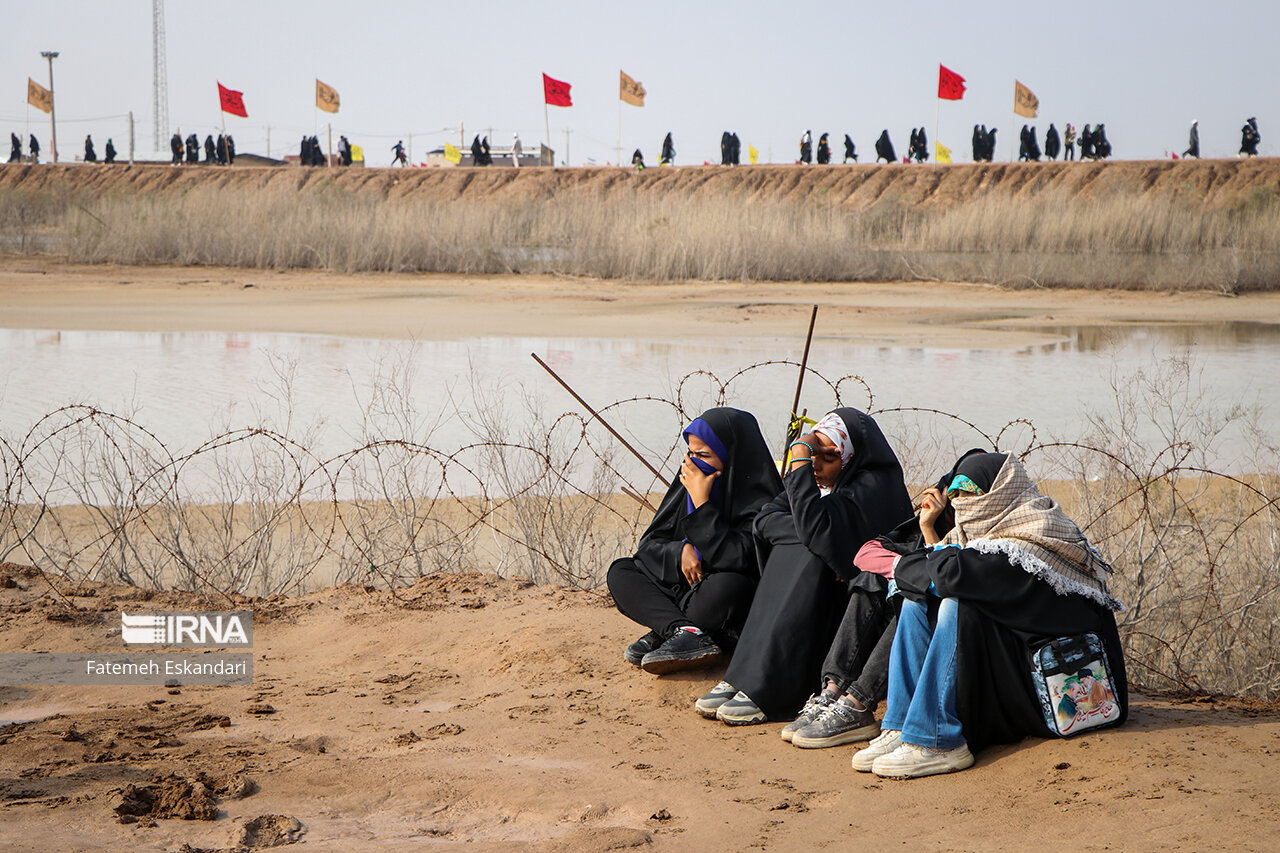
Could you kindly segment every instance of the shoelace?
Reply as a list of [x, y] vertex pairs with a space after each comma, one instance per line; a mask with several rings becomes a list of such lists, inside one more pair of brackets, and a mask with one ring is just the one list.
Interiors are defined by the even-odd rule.
[[863, 713], [854, 708], [846, 703], [837, 701], [830, 704], [823, 715], [829, 714], [840, 717], [845, 720], [851, 722], [855, 720], [857, 715]]

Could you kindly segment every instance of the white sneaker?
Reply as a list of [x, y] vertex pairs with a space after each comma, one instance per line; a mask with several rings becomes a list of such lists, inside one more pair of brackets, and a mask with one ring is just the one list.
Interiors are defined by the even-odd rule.
[[914, 778], [952, 772], [965, 769], [973, 765], [975, 760], [966, 743], [948, 750], [932, 748], [901, 742], [895, 751], [875, 759], [872, 770], [877, 776]]
[[870, 741], [867, 747], [855, 753], [852, 758], [852, 768], [859, 772], [872, 772], [875, 760], [896, 750], [900, 743], [901, 730], [883, 730], [881, 734]]

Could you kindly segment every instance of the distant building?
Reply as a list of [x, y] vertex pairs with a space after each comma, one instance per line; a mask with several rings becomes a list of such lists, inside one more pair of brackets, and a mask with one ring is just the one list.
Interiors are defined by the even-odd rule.
[[[521, 168], [553, 165], [554, 151], [543, 144], [536, 153], [528, 150], [521, 155], [519, 162]], [[445, 158], [445, 151], [442, 146], [426, 152], [425, 165], [429, 167], [454, 167], [455, 164]], [[513, 167], [511, 148], [506, 149], [491, 149], [492, 167]], [[461, 152], [461, 162], [456, 165], [464, 167], [474, 166], [472, 155], [469, 149], [463, 148]]]

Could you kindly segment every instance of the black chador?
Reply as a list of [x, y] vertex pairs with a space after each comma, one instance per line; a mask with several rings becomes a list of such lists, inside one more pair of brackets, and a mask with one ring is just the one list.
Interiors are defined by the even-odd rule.
[[1256, 117], [1250, 117], [1246, 122], [1241, 131], [1242, 137], [1241, 147], [1239, 153], [1245, 156], [1254, 157], [1258, 156], [1258, 148], [1260, 141], [1260, 134], [1258, 130]]
[[195, 164], [199, 162], [199, 149], [200, 147], [198, 138], [195, 133], [191, 133], [186, 140], [186, 162], [189, 164]]
[[799, 159], [801, 163], [808, 164], [812, 162], [812, 139], [810, 130], [806, 130], [801, 139], [800, 144], [800, 154]]
[[662, 145], [660, 161], [660, 165], [669, 165], [673, 164], [675, 153], [672, 135], [669, 131], [665, 137]]
[[887, 129], [884, 129], [875, 144], [875, 148], [877, 155], [876, 163], [883, 159], [888, 163], [892, 163], [896, 162], [896, 154], [889, 136]]
[[[677, 477], [668, 490], [633, 556], [616, 560], [608, 570], [607, 583], [620, 612], [652, 630], [654, 648], [682, 626], [692, 625], [706, 632], [723, 647], [732, 648], [749, 609], [759, 575], [757, 557], [751, 533], [752, 522], [760, 508], [783, 488], [773, 458], [752, 415], [744, 411], [725, 407], [707, 410], [686, 431], [685, 436], [709, 429], [722, 448], [723, 474], [715, 481], [710, 500], [694, 509], [688, 492]], [[703, 580], [691, 586], [681, 568], [686, 542], [696, 547], [702, 562]]]
[[481, 146], [483, 157], [483, 165], [488, 166], [493, 164], [490, 146], [487, 136], [484, 136], [481, 141]]
[[1095, 159], [1094, 147], [1095, 143], [1094, 133], [1089, 124], [1085, 124], [1080, 133], [1080, 159]]
[[916, 148], [914, 154], [915, 158], [918, 163], [924, 163], [928, 158], [928, 141], [925, 129], [926, 128], [922, 127], [918, 129], [916, 137]]
[[993, 161], [996, 145], [996, 140], [997, 128], [993, 128], [985, 131], [985, 159], [988, 163]]
[[729, 131], [723, 131], [720, 145], [721, 149], [721, 165], [732, 165], [732, 137]]
[[21, 140], [16, 133], [11, 133], [11, 154], [8, 162], [20, 162], [22, 146]]
[[643, 155], [641, 149], [635, 149], [632, 159], [632, 165], [639, 170], [643, 170], [645, 167]]
[[1189, 144], [1187, 149], [1180, 155], [1185, 158], [1192, 157], [1199, 159], [1200, 155], [1200, 144], [1198, 126], [1198, 121], [1193, 121], [1190, 128], [1189, 135]]
[[1044, 147], [1044, 154], [1050, 160], [1056, 160], [1061, 150], [1059, 133], [1053, 123], [1051, 123], [1046, 133]]
[[229, 133], [226, 137], [226, 144], [228, 165], [234, 164], [235, 157], [236, 153], [234, 139]]
[[183, 157], [183, 142], [181, 136], [175, 132], [170, 141], [172, 157], [171, 164], [181, 164]]
[[817, 150], [817, 164], [829, 164], [831, 160], [831, 150], [829, 142], [829, 134], [824, 132], [820, 137]]
[[217, 159], [216, 146], [212, 134], [208, 134], [204, 143], [205, 159], [205, 163], [215, 163]]
[[1030, 157], [1029, 152], [1030, 148], [1029, 139], [1029, 126], [1025, 123], [1020, 132], [1020, 137], [1018, 161], [1027, 161]]
[[1094, 150], [1095, 156], [1099, 159], [1106, 159], [1110, 157], [1112, 151], [1110, 142], [1107, 138], [1105, 130], [1105, 124], [1099, 123], [1094, 132]]
[[97, 158], [93, 142], [90, 135], [86, 135], [84, 147], [84, 162], [96, 162]]
[[879, 575], [867, 575], [854, 567], [853, 558], [862, 544], [890, 530], [912, 512], [899, 461], [874, 419], [857, 409], [843, 408], [834, 411], [846, 428], [853, 452], [837, 477], [829, 495], [821, 495], [811, 465], [800, 466], [783, 478], [784, 492], [764, 506], [753, 525], [763, 574], [739, 644], [723, 680], [748, 696], [771, 720], [788, 719], [799, 709], [820, 677], [822, 665], [854, 588], [884, 589], [884, 580]]
[[472, 166], [483, 166], [483, 150], [480, 143], [480, 137], [477, 133], [473, 138], [470, 148], [472, 156]]
[[117, 152], [113, 144], [113, 140], [109, 138], [104, 149], [105, 155], [104, 162], [108, 164], [114, 163]]
[[971, 140], [972, 158], [974, 162], [981, 162], [985, 160], [984, 151], [984, 134], [979, 125], [975, 124], [973, 130]]
[[735, 131], [731, 135], [731, 164], [735, 166], [740, 165], [741, 145], [740, 139]]
[[1033, 125], [1029, 130], [1028, 137], [1028, 159], [1032, 161], [1038, 162], [1042, 156], [1041, 149], [1036, 137], [1036, 130]]
[[217, 160], [220, 165], [227, 165], [227, 149], [225, 135], [219, 134], [216, 141], [216, 146]]
[[859, 160], [856, 152], [856, 147], [850, 135], [846, 134], [844, 138], [844, 163], [852, 159], [855, 163]]

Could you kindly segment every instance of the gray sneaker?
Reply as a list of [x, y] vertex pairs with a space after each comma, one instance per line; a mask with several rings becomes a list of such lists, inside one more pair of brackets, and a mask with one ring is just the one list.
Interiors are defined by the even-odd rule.
[[808, 725], [820, 717], [823, 713], [834, 701], [824, 693], [818, 693], [810, 696], [795, 720], [782, 729], [781, 736], [784, 741], [791, 742], [796, 731]]
[[738, 691], [733, 698], [718, 707], [716, 714], [716, 718], [729, 725], [742, 725], [755, 724], [767, 722], [767, 716], [745, 693]]
[[793, 745], [802, 748], [824, 748], [859, 741], [869, 740], [879, 735], [880, 728], [871, 710], [856, 710], [851, 704], [838, 701], [829, 705], [817, 719], [795, 732], [791, 741]]
[[713, 689], [695, 702], [695, 710], [704, 717], [715, 720], [719, 708], [735, 696], [738, 690], [725, 681], [720, 681]]

